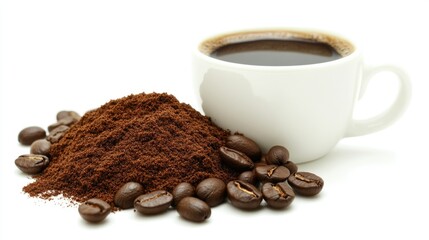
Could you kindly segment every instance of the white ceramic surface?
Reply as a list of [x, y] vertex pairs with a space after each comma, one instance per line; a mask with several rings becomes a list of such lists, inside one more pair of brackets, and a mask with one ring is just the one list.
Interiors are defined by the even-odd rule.
[[[348, 45], [350, 54], [337, 60], [318, 64], [291, 66], [258, 66], [233, 63], [215, 59], [209, 56], [204, 46], [210, 46], [214, 44], [263, 38], [272, 38], [274, 34], [275, 38], [289, 37], [289, 30], [277, 30], [255, 30], [221, 35], [204, 40], [195, 51], [193, 56], [193, 72], [194, 86], [200, 97], [202, 107], [206, 115], [211, 117], [214, 122], [223, 128], [240, 132], [253, 139], [266, 151], [272, 146], [281, 145], [289, 148], [291, 160], [300, 163], [317, 159], [328, 153], [342, 138], [367, 134], [383, 129], [398, 119], [407, 107], [411, 94], [411, 87], [407, 75], [398, 67], [390, 66], [366, 67], [363, 63], [362, 51], [348, 40], [328, 34], [307, 30], [297, 31], [304, 36], [333, 40]], [[353, 119], [353, 112], [358, 96], [362, 96], [367, 85], [374, 75], [382, 71], [389, 71], [396, 74], [399, 82], [399, 91], [393, 104], [383, 112], [373, 117], [362, 120]], [[285, 34], [275, 35], [279, 31]]]

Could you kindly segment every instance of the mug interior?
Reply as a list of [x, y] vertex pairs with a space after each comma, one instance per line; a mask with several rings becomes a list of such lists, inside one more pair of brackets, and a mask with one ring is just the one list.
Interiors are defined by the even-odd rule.
[[199, 51], [205, 55], [209, 56], [219, 48], [231, 44], [262, 40], [283, 40], [306, 41], [310, 41], [322, 43], [330, 45], [335, 51], [343, 57], [351, 55], [355, 50], [354, 45], [348, 41], [340, 37], [325, 33], [312, 31], [287, 30], [284, 29], [280, 30], [261, 30], [245, 31], [225, 34], [210, 38], [202, 42], [199, 46]]

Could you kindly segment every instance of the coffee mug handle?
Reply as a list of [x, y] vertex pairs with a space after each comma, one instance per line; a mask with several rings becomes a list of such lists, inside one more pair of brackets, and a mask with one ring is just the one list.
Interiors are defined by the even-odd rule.
[[406, 73], [400, 68], [390, 65], [381, 65], [383, 66], [369, 67], [364, 69], [362, 82], [359, 93], [359, 99], [363, 96], [369, 82], [375, 74], [386, 71], [394, 73], [396, 75], [399, 82], [399, 91], [392, 105], [383, 112], [371, 118], [360, 120], [352, 119], [351, 124], [344, 137], [351, 137], [369, 134], [384, 129], [396, 121], [404, 112], [408, 106], [411, 96], [411, 83]]

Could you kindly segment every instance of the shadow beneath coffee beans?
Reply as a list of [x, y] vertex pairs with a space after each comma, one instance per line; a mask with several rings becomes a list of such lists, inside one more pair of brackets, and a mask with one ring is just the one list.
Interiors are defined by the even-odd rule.
[[[301, 201], [301, 199], [297, 199], [296, 195], [295, 198], [291, 204], [285, 208], [281, 208], [279, 209], [268, 207], [264, 201], [263, 204], [264, 211], [268, 211], [271, 214], [281, 214], [283, 215], [292, 212], [296, 206], [293, 205], [297, 205], [296, 201], [297, 202]], [[301, 196], [298, 197], [301, 198]]]
[[80, 220], [81, 225], [85, 227], [92, 228], [92, 229], [101, 228], [110, 223], [109, 222], [108, 216], [107, 218], [100, 222], [89, 222], [85, 220], [82, 217]]
[[332, 152], [318, 160], [297, 165], [300, 171], [309, 171], [316, 172], [325, 178], [329, 176], [330, 181], [338, 181], [340, 182], [347, 179], [349, 174], [353, 171], [363, 168], [381, 168], [389, 169], [394, 165], [396, 160], [394, 152], [389, 150], [367, 147], [346, 145], [340, 143]]
[[164, 212], [163, 212], [156, 214], [143, 214], [134, 209], [133, 208], [132, 213], [137, 220], [148, 220], [146, 219], [155, 220], [161, 220], [169, 216], [166, 215], [176, 214], [176, 209], [175, 209], [171, 207]]
[[227, 210], [230, 211], [234, 212], [237, 214], [241, 214], [241, 215], [245, 214], [245, 215], [249, 214], [250, 215], [248, 216], [253, 215], [257, 212], [259, 212], [267, 208], [266, 204], [263, 200], [261, 203], [257, 208], [253, 209], [243, 209], [235, 207], [228, 201], [228, 202], [223, 203], [231, 210]]
[[182, 224], [190, 226], [204, 226], [212, 224], [210, 223], [211, 219], [209, 218], [201, 222], [196, 222], [190, 221], [184, 218], [177, 214], [177, 221], [179, 221], [181, 225]]

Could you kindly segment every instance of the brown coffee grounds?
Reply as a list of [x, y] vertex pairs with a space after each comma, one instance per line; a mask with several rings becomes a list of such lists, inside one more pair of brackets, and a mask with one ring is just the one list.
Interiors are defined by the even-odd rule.
[[221, 129], [213, 124], [208, 117], [203, 116], [189, 105], [180, 102], [172, 95], [155, 93], [149, 94], [132, 95], [116, 100], [112, 100], [99, 108], [88, 112], [75, 124], [68, 130], [58, 143], [51, 145], [51, 162], [41, 175], [36, 177], [36, 181], [22, 188], [31, 196], [35, 196], [45, 199], [62, 194], [67, 198], [80, 202], [84, 201], [90, 198], [100, 198], [113, 205], [113, 198], [117, 190], [124, 184], [131, 181], [138, 182], [144, 186], [145, 192], [150, 192], [156, 190], [164, 190], [171, 191], [179, 182], [188, 182], [194, 185], [206, 178], [211, 177], [220, 178], [226, 182], [236, 177], [236, 173], [221, 164], [218, 149], [224, 144], [229, 132]]

